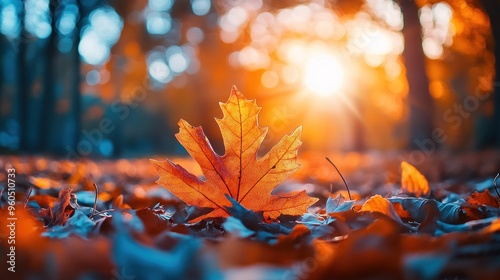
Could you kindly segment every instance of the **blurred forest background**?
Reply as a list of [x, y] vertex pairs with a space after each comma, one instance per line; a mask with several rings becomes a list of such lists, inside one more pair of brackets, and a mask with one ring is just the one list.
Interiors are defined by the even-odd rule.
[[218, 104], [227, 100], [232, 84], [262, 107], [260, 125], [270, 127], [264, 150], [302, 123], [304, 149], [317, 151], [386, 150], [418, 149], [431, 153], [437, 149], [454, 151], [500, 147], [500, 99], [495, 90], [498, 86], [496, 57], [500, 57], [500, 47], [494, 44], [500, 37], [500, 2], [495, 0], [405, 1], [375, 0], [300, 1], [240, 0], [129, 0], [125, 1], [81, 0], [0, 0], [0, 153], [46, 154], [76, 159], [86, 156], [99, 157], [137, 157], [155, 154], [183, 154], [183, 150], [174, 137], [179, 119], [184, 118], [194, 125], [201, 125], [217, 151], [222, 153], [221, 136], [213, 117], [222, 117]]

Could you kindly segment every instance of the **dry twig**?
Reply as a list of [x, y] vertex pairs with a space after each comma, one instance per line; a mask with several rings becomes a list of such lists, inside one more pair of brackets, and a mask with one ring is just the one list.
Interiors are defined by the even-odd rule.
[[326, 158], [326, 159], [336, 170], [340, 176], [344, 183], [348, 193], [349, 199], [349, 200], [353, 200], [352, 199], [351, 195], [350, 190], [346, 181], [341, 173], [334, 163], [327, 157]]

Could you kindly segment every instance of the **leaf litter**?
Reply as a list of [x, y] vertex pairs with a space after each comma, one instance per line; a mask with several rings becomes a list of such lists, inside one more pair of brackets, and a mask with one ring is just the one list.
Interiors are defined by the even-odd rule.
[[[280, 141], [267, 155], [257, 159], [257, 153], [267, 130], [258, 126], [257, 118], [260, 108], [234, 88], [227, 103], [220, 104], [225, 116], [217, 121], [222, 132], [226, 152], [222, 157], [213, 151], [201, 128], [196, 128], [181, 120], [177, 138], [196, 162], [183, 159], [153, 160], [154, 169], [146, 160], [92, 161], [73, 162], [32, 157], [0, 157], [0, 165], [10, 164], [18, 170], [16, 247], [17, 269], [15, 279], [314, 279], [495, 279], [500, 275], [500, 215], [498, 191], [492, 174], [466, 180], [455, 180], [446, 172], [458, 174], [457, 170], [442, 170], [441, 180], [428, 181], [420, 170], [408, 162], [393, 158], [371, 167], [391, 170], [385, 180], [375, 179], [360, 184], [353, 171], [345, 173], [353, 190], [344, 191], [340, 181], [335, 182], [335, 194], [327, 190], [333, 182], [323, 182], [316, 174], [318, 163], [311, 154], [297, 158], [297, 151], [300, 146], [300, 128]], [[8, 199], [4, 190], [0, 198], [0, 219], [7, 220]], [[8, 248], [3, 241], [0, 246], [5, 256]], [[302, 173], [291, 175], [300, 168], [299, 161], [303, 164]], [[394, 166], [399, 160], [400, 168], [394, 176]], [[1, 228], [0, 233], [7, 237], [7, 228]], [[151, 182], [159, 175], [158, 185]], [[197, 163], [202, 173], [195, 173]], [[1, 177], [6, 178], [3, 167]]]

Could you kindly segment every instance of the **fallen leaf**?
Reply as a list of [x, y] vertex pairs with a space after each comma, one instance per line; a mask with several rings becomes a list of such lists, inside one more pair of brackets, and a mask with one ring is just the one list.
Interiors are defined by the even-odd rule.
[[47, 226], [51, 227], [57, 225], [64, 225], [69, 217], [72, 215], [75, 209], [79, 208], [76, 196], [71, 188], [66, 188], [60, 190], [58, 198], [59, 201], [53, 208], [41, 209], [40, 213], [42, 217], [46, 222]]
[[308, 225], [319, 225], [326, 224], [326, 220], [321, 216], [317, 214], [306, 213], [299, 219], [300, 223]]
[[483, 230], [483, 231], [487, 233], [491, 233], [500, 231], [500, 218], [498, 218], [492, 222], [488, 227]]
[[477, 191], [471, 194], [466, 200], [468, 204], [475, 205], [485, 205], [497, 208], [499, 207], [499, 203], [496, 198], [491, 195], [488, 189], [484, 190], [486, 191], [481, 192], [477, 192]]
[[83, 238], [87, 238], [95, 226], [95, 222], [93, 221], [86, 215], [80, 210], [76, 210], [73, 216], [68, 219], [64, 225], [56, 225], [52, 227], [43, 233], [42, 232], [42, 236], [58, 239], [63, 239], [68, 237], [73, 234], [79, 236]]
[[[199, 250], [201, 242], [195, 239], [179, 239], [176, 245], [169, 251], [165, 251], [142, 243], [135, 239], [135, 236], [142, 237], [143, 241], [148, 241], [147, 236], [129, 229], [122, 213], [117, 212], [113, 217], [113, 222], [117, 230], [112, 244], [112, 252], [117, 268], [127, 272], [129, 279], [147, 279], [151, 277], [158, 279], [200, 279], [206, 268], [206, 264], [202, 264], [199, 259], [201, 254]], [[117, 277], [119, 280], [124, 278]], [[198, 269], [192, 269], [193, 266]]]
[[400, 218], [397, 214], [393, 206], [389, 200], [379, 195], [374, 195], [369, 199], [365, 202], [360, 210], [360, 212], [377, 212], [385, 215], [402, 224], [403, 224], [402, 220]]
[[[169, 228], [169, 223], [170, 215], [166, 214], [162, 206], [158, 205], [152, 208], [142, 208], [135, 211], [135, 213], [142, 222], [144, 227], [144, 232], [153, 236], [159, 234], [168, 228]], [[121, 208], [114, 208], [115, 210]]]
[[299, 224], [294, 227], [290, 233], [286, 235], [282, 235], [278, 237], [278, 244], [283, 245], [288, 245], [289, 247], [293, 247], [296, 243], [300, 243], [303, 238], [311, 233], [307, 226], [300, 224]]
[[400, 203], [396, 202], [397, 203], [393, 203], [393, 206], [397, 215], [402, 219], [411, 219], [412, 217], [408, 211], [404, 209], [402, 205]]
[[[431, 203], [436, 203], [439, 210], [439, 220], [440, 220], [446, 223], [454, 224], [459, 222], [461, 212], [462, 212], [460, 205], [453, 203], [443, 203], [430, 199], [421, 198], [405, 197], [392, 197], [388, 199], [394, 206], [399, 204], [402, 209], [408, 213], [410, 217], [416, 221], [420, 222], [424, 221], [428, 214], [426, 210], [425, 205]], [[406, 216], [398, 215], [402, 218], [409, 218]], [[396, 213], [400, 214], [397, 210]]]
[[309, 197], [304, 191], [289, 195], [271, 195], [272, 190], [300, 167], [297, 161], [297, 152], [302, 142], [300, 141], [301, 127], [297, 128], [291, 135], [283, 137], [263, 158], [257, 159], [258, 150], [267, 132], [267, 128], [259, 128], [257, 117], [260, 110], [255, 101], [247, 100], [234, 86], [227, 102], [220, 104], [224, 117], [216, 120], [220, 128], [225, 148], [225, 154], [221, 156], [214, 152], [201, 127], [194, 127], [182, 119], [178, 122], [180, 130], [176, 137], [189, 153], [199, 164], [206, 180], [202, 180], [190, 173], [183, 167], [168, 160], [164, 161], [151, 160], [160, 175], [158, 183], [189, 205], [215, 209], [206, 215], [197, 218], [196, 220], [211, 217], [224, 217], [230, 215], [224, 207], [231, 205], [225, 194], [233, 198], [243, 206], [256, 212], [263, 212], [265, 219], [275, 219], [282, 214], [293, 215], [301, 215], [318, 199]]
[[224, 223], [222, 225], [225, 231], [234, 235], [242, 238], [246, 238], [251, 236], [255, 234], [255, 232], [245, 227], [241, 221], [233, 217], [228, 217]]
[[337, 212], [341, 212], [348, 211], [354, 206], [355, 202], [355, 200], [347, 200], [341, 195], [339, 195], [334, 198], [328, 197], [326, 204], [326, 212], [327, 214]]
[[439, 230], [436, 235], [441, 235], [446, 233], [457, 232], [468, 232], [478, 230], [482, 230], [486, 228], [486, 231], [490, 230], [491, 231], [495, 231], [498, 226], [493, 225], [498, 219], [498, 217], [490, 217], [483, 219], [470, 221], [462, 224], [454, 225], [445, 223], [438, 221]]
[[402, 160], [401, 165], [402, 172], [401, 177], [402, 189], [404, 193], [412, 194], [418, 197], [428, 197], [430, 194], [430, 190], [428, 182], [426, 178], [412, 165]]

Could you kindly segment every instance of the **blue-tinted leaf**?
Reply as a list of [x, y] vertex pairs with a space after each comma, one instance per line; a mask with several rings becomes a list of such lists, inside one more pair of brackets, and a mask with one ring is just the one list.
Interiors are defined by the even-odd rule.
[[309, 213], [305, 213], [300, 219], [300, 221], [302, 224], [309, 225], [320, 225], [325, 223], [325, 219], [318, 215], [313, 214]]
[[199, 240], [195, 239], [185, 239], [181, 238], [177, 239], [177, 244], [169, 251], [162, 250], [139, 243], [132, 236], [120, 213], [115, 213], [113, 217], [113, 221], [116, 228], [116, 235], [113, 239], [112, 252], [114, 260], [117, 266], [117, 271], [125, 270], [127, 274], [135, 279], [170, 279], [174, 280], [189, 279], [209, 279], [211, 275], [206, 274], [206, 267], [202, 264], [197, 256], [201, 244]]
[[92, 231], [96, 223], [87, 217], [83, 211], [79, 210], [75, 210], [73, 216], [68, 219], [64, 225], [58, 225], [50, 228], [45, 232], [41, 235], [52, 238], [66, 238], [72, 234], [77, 235], [86, 239]]
[[246, 238], [251, 236], [255, 234], [255, 232], [245, 227], [241, 221], [233, 217], [228, 217], [222, 226], [226, 231], [234, 235], [238, 236], [242, 238]]
[[339, 195], [333, 199], [329, 196], [326, 203], [326, 210], [327, 214], [338, 212], [343, 212], [348, 211], [354, 206], [355, 202], [355, 200], [345, 200], [345, 198], [341, 195]]
[[440, 213], [439, 220], [448, 223], [459, 223], [459, 216], [462, 210], [461, 211], [460, 205], [453, 203], [444, 203], [438, 202], [434, 200], [424, 198], [406, 197], [392, 197], [388, 199], [391, 203], [397, 203], [401, 204], [402, 208], [409, 212], [412, 218], [419, 222], [424, 221], [427, 215], [425, 205], [431, 201], [436, 202]]
[[493, 182], [493, 178], [490, 178], [485, 180], [474, 184], [475, 185], [475, 189], [479, 192], [482, 192], [486, 190], [486, 189], [493, 188], [494, 186]]
[[252, 230], [257, 230], [258, 226], [258, 224], [262, 222], [262, 216], [257, 215], [257, 213], [247, 209], [244, 207], [238, 202], [233, 198], [226, 194], [226, 198], [232, 203], [232, 207], [225, 207], [228, 212], [234, 217], [238, 219], [248, 228]]
[[438, 221], [438, 231], [436, 235], [441, 235], [446, 233], [457, 232], [466, 232], [483, 229], [489, 226], [495, 221], [499, 218], [497, 217], [490, 217], [485, 219], [469, 221], [463, 224], [453, 225]]

